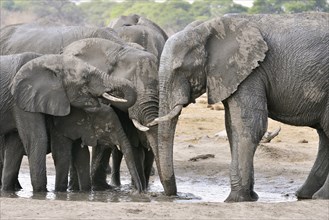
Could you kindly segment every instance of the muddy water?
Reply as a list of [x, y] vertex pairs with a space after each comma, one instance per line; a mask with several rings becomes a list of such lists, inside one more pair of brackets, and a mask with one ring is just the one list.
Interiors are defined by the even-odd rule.
[[[200, 178], [200, 181], [186, 177], [177, 177], [177, 183], [179, 192], [177, 197], [167, 197], [162, 194], [163, 189], [157, 176], [152, 178], [151, 176], [149, 193], [143, 194], [138, 194], [131, 189], [129, 176], [124, 174], [121, 178], [122, 186], [101, 192], [82, 193], [72, 192], [54, 192], [55, 175], [48, 175], [48, 188], [49, 192], [45, 193], [33, 193], [31, 187], [29, 174], [27, 173], [20, 173], [19, 180], [23, 188], [22, 190], [11, 193], [1, 193], [1, 197], [22, 198], [26, 198], [48, 200], [84, 201], [111, 202], [176, 202], [181, 203], [204, 202], [223, 202], [229, 193], [229, 179], [224, 179], [219, 182], [212, 179]], [[296, 201], [296, 197], [293, 195], [293, 191], [288, 193], [283, 194], [272, 190], [265, 184], [258, 184], [258, 188], [255, 189], [260, 198], [257, 202], [279, 202]], [[278, 178], [278, 182], [283, 181]]]

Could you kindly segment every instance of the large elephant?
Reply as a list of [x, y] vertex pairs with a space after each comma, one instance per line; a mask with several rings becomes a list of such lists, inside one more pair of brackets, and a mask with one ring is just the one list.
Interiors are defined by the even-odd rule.
[[307, 14], [283, 15], [231, 15], [213, 19], [199, 24], [192, 25], [170, 37], [166, 43], [161, 58], [159, 70], [159, 88], [160, 92], [159, 101], [159, 118], [149, 125], [158, 124], [158, 150], [160, 179], [167, 195], [173, 195], [177, 193], [173, 164], [173, 143], [176, 124], [182, 108], [195, 101], [197, 97], [206, 92], [208, 96], [208, 103], [212, 104], [222, 101], [225, 107], [225, 123], [231, 150], [232, 158], [230, 168], [231, 191], [226, 201], [229, 202], [258, 200], [258, 196], [254, 190], [254, 180], [253, 157], [257, 146], [267, 128], [267, 117], [287, 124], [299, 126], [308, 126], [316, 129], [319, 135], [319, 151], [314, 165], [305, 183], [297, 192], [298, 198], [324, 198], [329, 199], [329, 101], [329, 31], [328, 27], [329, 13], [311, 13]]
[[[133, 15], [121, 16], [110, 23], [109, 26], [115, 30], [121, 38], [127, 42], [136, 43], [142, 46], [147, 51], [155, 55], [159, 61], [165, 42], [168, 37], [167, 35], [158, 25], [144, 17], [134, 14]], [[135, 150], [136, 161], [141, 170], [144, 170], [144, 174], [140, 174], [145, 177], [146, 183], [146, 187], [148, 186], [148, 182], [151, 172], [154, 159], [153, 153], [149, 149], [149, 145], [145, 136], [144, 132], [139, 131], [133, 124], [128, 115], [122, 112], [118, 112], [124, 128], [130, 140], [132, 145], [136, 147]], [[98, 158], [102, 157], [104, 160], [97, 160], [97, 163], [93, 163], [94, 171], [98, 172], [97, 178], [99, 181], [103, 178], [102, 183], [106, 182], [106, 169], [110, 155], [106, 155], [112, 153], [112, 163], [111, 184], [113, 185], [120, 186], [120, 165], [122, 157], [121, 152], [116, 149], [112, 150], [104, 148], [99, 149], [93, 148], [93, 157]], [[100, 154], [104, 154], [103, 156], [98, 155], [94, 155], [94, 153]]]
[[[127, 45], [117, 34], [113, 29], [108, 27], [101, 28], [74, 26], [60, 26], [52, 24], [46, 26], [42, 24], [34, 23], [30, 24], [14, 25], [5, 27], [0, 30], [0, 48], [1, 54], [6, 54], [19, 53], [28, 51], [32, 51], [45, 54], [57, 54], [62, 52], [66, 46], [75, 41], [87, 38], [99, 38], [111, 40], [121, 45]], [[126, 110], [128, 105], [122, 105], [122, 107]], [[91, 55], [88, 59], [94, 59]], [[158, 132], [152, 132], [155, 134]]]
[[[57, 116], [64, 116], [69, 114], [72, 107], [78, 108], [88, 112], [96, 111], [100, 109], [102, 100], [106, 101], [115, 106], [129, 108], [136, 100], [136, 94], [135, 87], [128, 80], [109, 75], [73, 56], [61, 55], [46, 55], [40, 56], [34, 53], [25, 53], [17, 55], [13, 55], [1, 56], [0, 64], [1, 68], [1, 79], [0, 84], [1, 104], [0, 111], [1, 115], [0, 128], [0, 135], [3, 136], [17, 129], [29, 159], [32, 186], [34, 191], [45, 191], [47, 182], [46, 175], [46, 157], [48, 142], [48, 136], [46, 130], [46, 116], [50, 115]], [[121, 98], [117, 97], [121, 94]], [[113, 92], [115, 96], [111, 95]]]
[[[130, 119], [132, 124], [140, 130], [146, 137], [149, 149], [151, 147], [153, 151], [157, 149], [157, 126], [148, 128], [146, 125], [158, 117], [158, 78], [157, 69], [158, 65], [157, 58], [151, 53], [125, 45], [118, 44], [108, 40], [92, 38], [94, 39], [85, 39], [74, 42], [64, 49], [63, 54], [65, 55], [74, 56], [84, 62], [87, 62], [112, 76], [121, 77], [130, 81], [135, 85], [137, 94], [137, 99], [134, 105], [129, 108], [118, 106], [115, 108], [121, 112], [120, 120], [124, 117]], [[147, 181], [143, 174], [142, 167], [139, 171], [142, 184], [144, 189], [146, 189]], [[135, 138], [137, 136], [127, 134], [130, 138], [132, 136]], [[132, 141], [132, 145], [134, 146], [135, 141]], [[124, 125], [125, 120], [121, 121]], [[143, 154], [143, 152], [139, 151], [137, 152]], [[133, 131], [137, 133], [138, 131]]]

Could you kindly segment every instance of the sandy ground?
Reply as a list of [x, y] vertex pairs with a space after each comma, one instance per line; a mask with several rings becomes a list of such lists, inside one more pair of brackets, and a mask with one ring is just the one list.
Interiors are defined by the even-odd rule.
[[[258, 202], [239, 203], [229, 204], [223, 202], [229, 192], [229, 171], [230, 155], [228, 142], [224, 135], [224, 112], [219, 105], [208, 107], [205, 97], [201, 97], [196, 104], [191, 105], [183, 111], [178, 124], [175, 140], [175, 169], [178, 186], [179, 198], [166, 198], [161, 195], [161, 189], [157, 175], [152, 177], [150, 192], [142, 197], [131, 192], [132, 196], [117, 199], [113, 199], [111, 193], [106, 194], [105, 199], [95, 199], [97, 194], [80, 197], [78, 202], [66, 195], [62, 199], [58, 199], [54, 196], [33, 199], [29, 196], [23, 196], [19, 193], [8, 196], [3, 195], [0, 199], [0, 219], [199, 219], [324, 219], [329, 220], [329, 201], [321, 201], [311, 200], [297, 201], [294, 193], [306, 178], [316, 156], [318, 139], [315, 131], [309, 128], [288, 126], [271, 120], [269, 122], [269, 132], [281, 127], [281, 133], [269, 143], [260, 144], [255, 154], [255, 189], [260, 197]], [[213, 154], [208, 158], [190, 162], [191, 158], [206, 154]], [[27, 163], [23, 162], [22, 172], [28, 172]], [[49, 168], [48, 173], [53, 175], [53, 168]], [[123, 177], [128, 172], [123, 170]], [[53, 179], [47, 181], [52, 184]], [[48, 155], [50, 163], [52, 158]]]

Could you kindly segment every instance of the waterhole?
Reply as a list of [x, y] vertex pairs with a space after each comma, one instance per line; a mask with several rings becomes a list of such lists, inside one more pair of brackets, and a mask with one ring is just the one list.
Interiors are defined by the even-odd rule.
[[[138, 194], [131, 188], [130, 181], [130, 177], [127, 175], [122, 175], [121, 180], [122, 186], [105, 191], [94, 191], [89, 193], [83, 192], [54, 192], [55, 175], [48, 175], [48, 183], [47, 187], [49, 192], [45, 193], [33, 193], [30, 181], [30, 177], [28, 172], [21, 172], [19, 176], [19, 180], [23, 188], [22, 190], [10, 193], [5, 192], [1, 192], [1, 197], [38, 199], [47, 200], [83, 201], [106, 202], [175, 202], [182, 203], [205, 202], [223, 202], [228, 195], [230, 191], [228, 178], [220, 180], [214, 178], [210, 179], [206, 177], [203, 178], [199, 176], [192, 179], [189, 176], [177, 177], [178, 196], [172, 197], [163, 196], [163, 189], [158, 177], [159, 176], [152, 176], [150, 180], [150, 186], [148, 192], [144, 194]], [[255, 190], [259, 196], [258, 202], [282, 202], [295, 201], [297, 200], [293, 193], [293, 192], [280, 192], [265, 182], [263, 184], [259, 183], [257, 189], [255, 185]], [[278, 183], [284, 181], [280, 178], [276, 180]]]

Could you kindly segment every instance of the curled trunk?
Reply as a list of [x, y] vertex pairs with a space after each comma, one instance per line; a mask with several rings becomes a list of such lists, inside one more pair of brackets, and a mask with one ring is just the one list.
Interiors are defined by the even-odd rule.
[[115, 97], [126, 100], [126, 102], [116, 101], [110, 101], [110, 104], [116, 107], [121, 110], [126, 111], [127, 111], [129, 107], [133, 106], [136, 102], [137, 96], [136, 90], [134, 86], [130, 81], [123, 78], [116, 77], [110, 76], [103, 74], [104, 80], [104, 87], [105, 85], [104, 91]]

